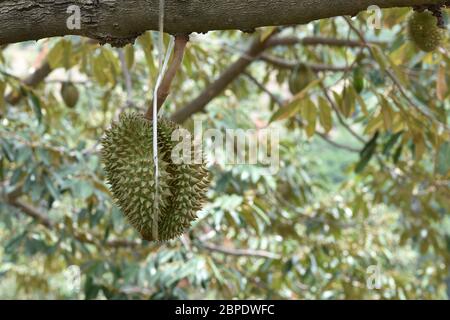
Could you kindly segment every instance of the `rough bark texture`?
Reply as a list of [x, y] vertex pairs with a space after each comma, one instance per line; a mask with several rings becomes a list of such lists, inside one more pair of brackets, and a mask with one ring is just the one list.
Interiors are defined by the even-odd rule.
[[[147, 30], [156, 30], [158, 26], [158, 0], [8, 0], [2, 0], [0, 4], [0, 45], [30, 40], [36, 40], [48, 37], [75, 34], [93, 38], [119, 46], [132, 42], [138, 35]], [[244, 0], [165, 0], [165, 31], [174, 34], [187, 34], [193, 32], [206, 32], [212, 30], [237, 29], [250, 32], [255, 28], [263, 26], [302, 24], [314, 20], [342, 15], [354, 15], [372, 5], [383, 7], [400, 7], [430, 4], [443, 4], [449, 1], [431, 0]], [[78, 5], [81, 10], [81, 30], [69, 30], [66, 25], [69, 15], [67, 8], [71, 5]]]

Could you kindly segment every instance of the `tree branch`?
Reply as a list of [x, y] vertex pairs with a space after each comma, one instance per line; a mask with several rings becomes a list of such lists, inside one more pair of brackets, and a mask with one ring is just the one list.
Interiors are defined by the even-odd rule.
[[[17, 198], [21, 195], [21, 188], [19, 187], [14, 190], [6, 195], [5, 199], [8, 204], [20, 210], [25, 214], [34, 219], [40, 224], [51, 230], [57, 230], [59, 227], [50, 220], [48, 216], [37, 208]], [[125, 240], [119, 239], [113, 239], [104, 242], [103, 244], [108, 247], [115, 248], [131, 248], [135, 247], [142, 246], [142, 242], [140, 241]], [[81, 242], [98, 245], [101, 243], [91, 235], [82, 233], [74, 233], [73, 236], [76, 239]]]
[[212, 252], [216, 252], [228, 255], [237, 256], [243, 256], [261, 258], [278, 260], [276, 259], [281, 259], [280, 255], [270, 252], [262, 250], [241, 249], [227, 248], [207, 243], [194, 242], [194, 245], [201, 249], [205, 249]]
[[[290, 45], [294, 42], [291, 38], [277, 37], [274, 34], [266, 39], [264, 43], [260, 42], [259, 36], [256, 36], [248, 49], [230, 66], [213, 82], [205, 88], [203, 92], [183, 108], [175, 112], [172, 116], [172, 120], [179, 123], [183, 122], [193, 114], [201, 111], [205, 108], [207, 104], [217, 96], [249, 66], [257, 58], [268, 59], [263, 53], [266, 49], [279, 45]], [[329, 44], [340, 45], [353, 44], [345, 40], [339, 40], [320, 37], [318, 38], [311, 38], [307, 42], [310, 44]], [[346, 67], [337, 67], [321, 65], [312, 65], [316, 71], [346, 71]], [[273, 59], [269, 61], [275, 62]], [[280, 60], [276, 62], [281, 63]], [[294, 66], [289, 65], [290, 68]]]
[[332, 108], [335, 112], [338, 119], [338, 120], [345, 129], [354, 137], [361, 142], [361, 143], [366, 144], [366, 142], [363, 137], [362, 137], [351, 128], [345, 121], [342, 117], [340, 113], [339, 109], [335, 102], [331, 97], [326, 88], [322, 85], [321, 87], [325, 97], [329, 102]]
[[[289, 61], [278, 57], [272, 56], [265, 54], [261, 54], [259, 58], [261, 60], [271, 64], [279, 68], [284, 69], [294, 69], [298, 65], [299, 61]], [[321, 64], [307, 64], [312, 71], [319, 72], [323, 71], [324, 72], [328, 71], [331, 72], [344, 72], [349, 70], [349, 66], [336, 66]]]
[[198, 112], [204, 109], [205, 106], [218, 95], [248, 67], [267, 47], [267, 43], [273, 35], [279, 32], [279, 29], [274, 29], [272, 33], [268, 37], [261, 41], [260, 34], [255, 35], [249, 48], [242, 56], [231, 65], [213, 82], [195, 99], [183, 108], [175, 112], [171, 117], [174, 122], [182, 123], [194, 113]]
[[14, 199], [10, 201], [9, 200], [9, 204], [19, 209], [24, 213], [29, 216], [35, 219], [39, 223], [50, 229], [52, 229], [54, 226], [51, 220], [44, 214], [34, 207], [18, 199]]
[[[280, 98], [276, 96], [260, 82], [250, 74], [246, 72], [242, 73], [251, 80], [257, 87], [268, 95], [270, 96], [270, 97], [280, 108], [284, 106], [285, 102]], [[359, 149], [336, 142], [330, 139], [327, 134], [316, 130], [316, 134], [323, 140], [333, 146], [337, 148], [345, 150], [350, 152], [359, 153], [360, 151]], [[299, 119], [300, 124], [303, 125], [303, 120]]]
[[243, 72], [243, 74], [262, 91], [266, 93], [274, 102], [280, 106], [281, 106], [285, 103], [284, 102], [281, 98], [278, 97], [274, 94], [267, 88], [248, 72]]
[[[304, 46], [309, 46], [324, 45], [334, 47], [348, 47], [350, 48], [365, 47], [369, 45], [360, 41], [352, 40], [331, 38], [318, 36], [300, 38], [293, 36], [289, 37], [281, 37], [273, 38], [269, 41], [267, 45], [271, 47], [278, 46], [288, 46], [293, 45], [300, 44]], [[376, 42], [370, 42], [374, 44]]]
[[[159, 88], [157, 94], [157, 110], [159, 111], [161, 107], [167, 98], [169, 94], [171, 85], [174, 78], [181, 64], [183, 59], [186, 46], [189, 39], [189, 35], [177, 35], [175, 38], [175, 43], [173, 55], [173, 59], [162, 80]], [[146, 113], [144, 118], [151, 120], [153, 116], [153, 100], [149, 105]]]
[[[115, 0], [93, 1], [71, 0], [38, 1], [22, 0], [6, 0], [0, 2], [0, 45], [69, 34], [85, 36], [120, 46], [133, 42], [137, 36], [147, 30], [158, 30], [158, 0]], [[220, 0], [194, 1], [166, 0], [165, 11], [165, 30], [172, 34], [188, 34], [194, 32], [205, 32], [213, 30], [240, 30], [251, 31], [258, 27], [304, 24], [315, 20], [345, 15], [354, 15], [374, 4], [382, 8], [415, 6], [429, 4], [445, 4], [444, 0], [328, 0], [297, 0], [293, 1], [277, 0]], [[76, 5], [80, 10], [81, 25], [79, 29], [70, 30], [67, 26], [68, 19], [73, 14], [66, 11], [72, 5]]]
[[[52, 71], [50, 66], [47, 61], [44, 61], [38, 68], [25, 79], [23, 81], [23, 85], [30, 87], [35, 87], [45, 79]], [[10, 104], [13, 105], [17, 104], [21, 99], [23, 97], [21, 92], [12, 91], [5, 97], [5, 101]]]

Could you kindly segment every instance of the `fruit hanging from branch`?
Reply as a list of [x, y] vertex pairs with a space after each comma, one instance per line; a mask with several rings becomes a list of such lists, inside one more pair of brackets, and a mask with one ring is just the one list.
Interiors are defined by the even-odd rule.
[[410, 17], [408, 21], [408, 33], [410, 38], [418, 48], [426, 52], [431, 52], [438, 48], [441, 44], [445, 37], [446, 28], [442, 28], [442, 23], [440, 23], [438, 18], [432, 12], [428, 10], [422, 11], [415, 11]]
[[71, 82], [64, 82], [61, 87], [61, 96], [65, 104], [68, 108], [73, 109], [76, 105], [78, 103], [79, 97], [79, 92], [76, 86]]
[[[119, 121], [108, 130], [102, 142], [102, 160], [111, 189], [116, 202], [130, 223], [141, 235], [145, 240], [154, 241], [166, 241], [179, 236], [189, 228], [192, 221], [196, 219], [196, 212], [202, 208], [202, 204], [206, 199], [206, 194], [209, 184], [209, 174], [204, 164], [176, 164], [172, 159], [172, 151], [178, 142], [172, 140], [172, 132], [180, 127], [170, 120], [162, 118], [158, 119], [159, 186], [156, 191], [155, 183], [153, 155], [151, 142], [153, 138], [152, 122], [137, 113], [121, 114]], [[157, 222], [158, 236], [156, 240], [153, 231]], [[154, 201], [158, 201], [158, 208], [154, 206]], [[158, 221], [154, 221], [154, 216], [158, 217]], [[157, 194], [159, 199], [154, 199]]]

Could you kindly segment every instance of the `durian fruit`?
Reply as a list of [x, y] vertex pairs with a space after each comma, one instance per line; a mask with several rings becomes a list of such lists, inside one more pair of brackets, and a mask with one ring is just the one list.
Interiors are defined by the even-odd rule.
[[79, 97], [79, 93], [77, 87], [71, 82], [64, 82], [61, 87], [61, 95], [66, 106], [71, 109], [75, 107], [78, 101]]
[[292, 94], [294, 95], [300, 92], [301, 91], [310, 83], [315, 79], [315, 75], [313, 71], [306, 65], [302, 63], [300, 63], [295, 67], [290, 76], [289, 81], [289, 88]]
[[426, 11], [420, 12], [415, 11], [410, 17], [408, 21], [408, 31], [410, 39], [414, 42], [417, 47], [426, 52], [430, 52], [435, 50], [440, 45], [443, 40], [445, 36], [445, 29], [440, 28], [438, 25], [438, 20], [430, 11]]
[[[203, 164], [175, 164], [171, 158], [172, 149], [179, 143], [171, 140], [172, 132], [180, 127], [170, 120], [162, 118], [158, 120], [158, 148], [159, 166], [158, 209], [157, 213], [158, 221], [154, 221], [155, 214], [155, 183], [153, 153], [153, 135], [152, 122], [137, 113], [123, 113], [119, 118], [119, 122], [114, 122], [102, 140], [102, 160], [106, 173], [107, 179], [116, 202], [130, 223], [141, 235], [143, 239], [150, 241], [166, 241], [179, 236], [189, 228], [192, 221], [197, 218], [196, 212], [201, 209], [206, 198], [206, 194], [209, 184], [209, 173]], [[154, 234], [154, 223], [157, 223], [157, 234]]]

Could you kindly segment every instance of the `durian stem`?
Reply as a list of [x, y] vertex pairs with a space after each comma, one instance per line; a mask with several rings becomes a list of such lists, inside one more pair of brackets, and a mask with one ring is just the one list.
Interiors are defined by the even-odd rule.
[[[168, 96], [170, 92], [170, 88], [173, 80], [177, 72], [181, 65], [183, 59], [186, 46], [189, 39], [189, 35], [176, 35], [175, 38], [175, 43], [172, 61], [165, 74], [158, 89], [157, 94], [157, 106], [158, 112], [164, 103]], [[153, 116], [153, 100], [147, 110], [145, 115], [145, 119], [152, 120]]]

